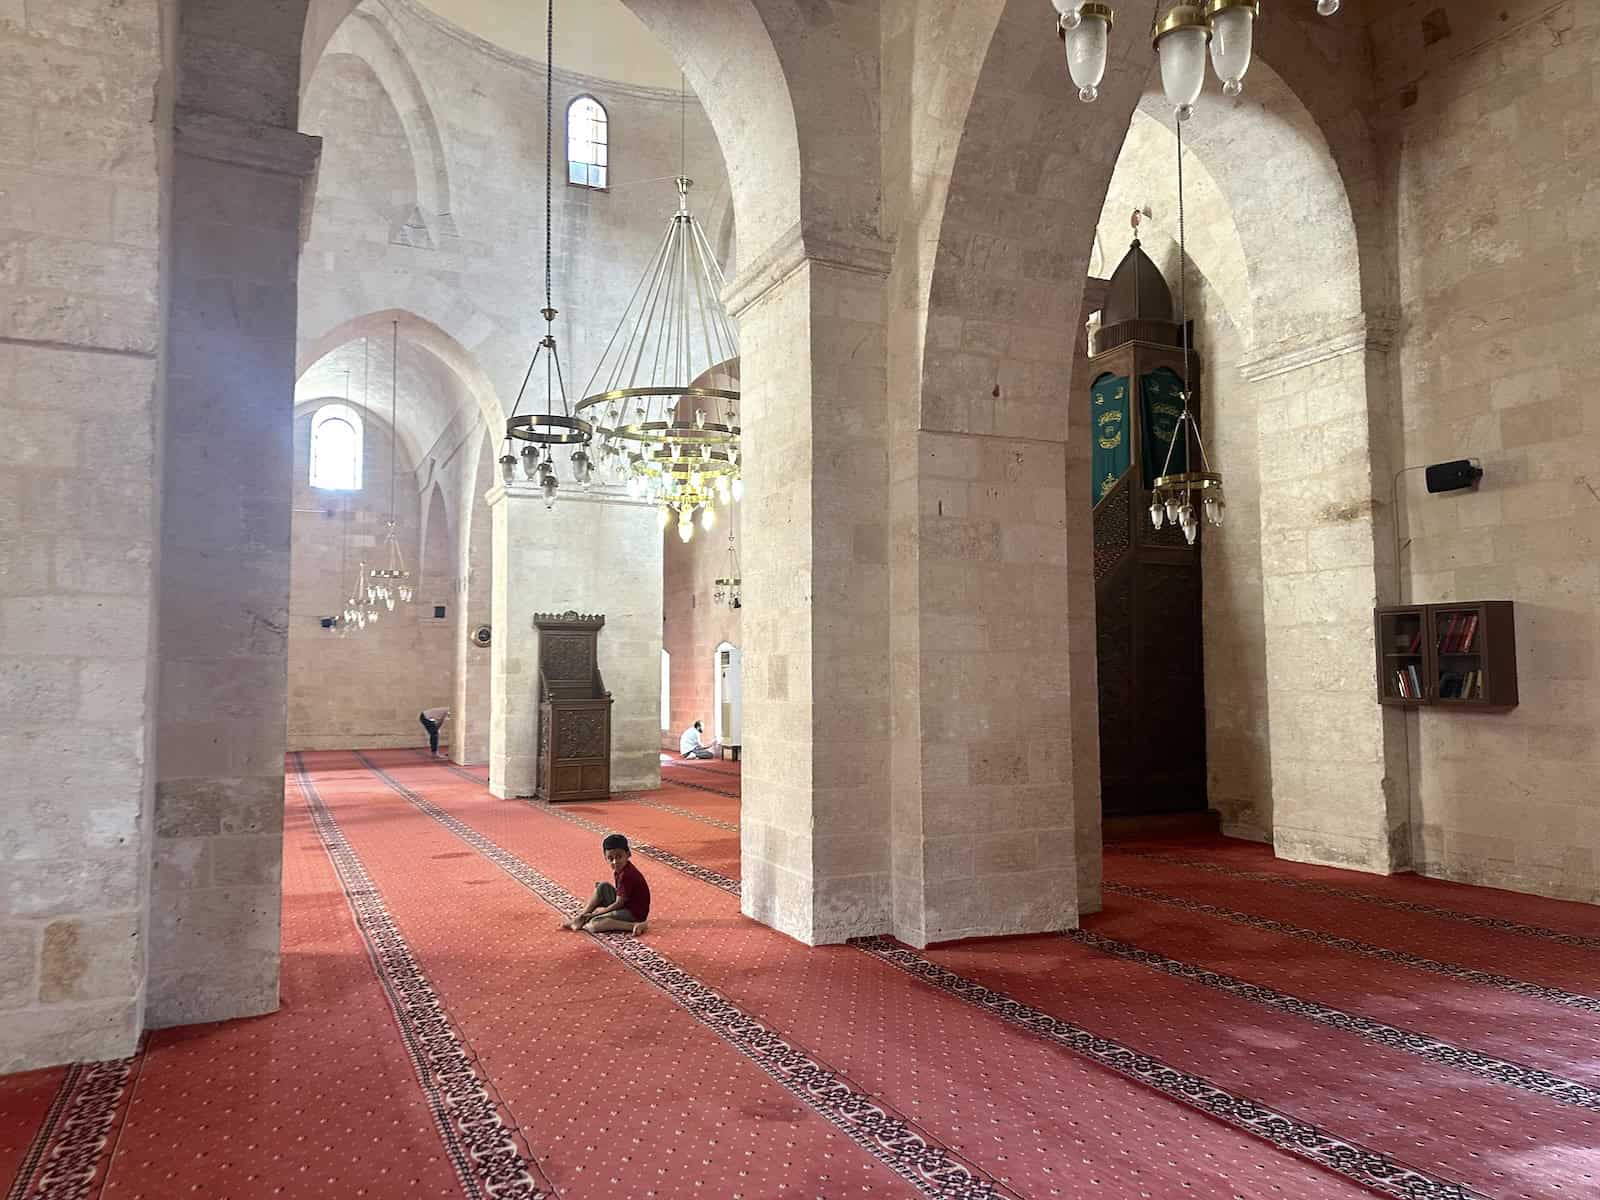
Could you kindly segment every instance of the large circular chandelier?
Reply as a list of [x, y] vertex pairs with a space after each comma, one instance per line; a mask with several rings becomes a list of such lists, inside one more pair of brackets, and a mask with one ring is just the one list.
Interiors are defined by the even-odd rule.
[[690, 178], [677, 175], [678, 206], [575, 410], [596, 427], [595, 467], [658, 507], [663, 529], [675, 521], [680, 539], [691, 541], [696, 525], [708, 532], [717, 526], [717, 510], [741, 499], [738, 340], [721, 298], [725, 281], [706, 235], [689, 207]]
[[[1209, 0], [1203, 3], [1176, 3], [1163, 11], [1162, 0], [1156, 0], [1151, 23], [1152, 44], [1159, 58], [1164, 95], [1182, 121], [1189, 118], [1204, 86], [1207, 47], [1225, 96], [1239, 96], [1252, 59], [1254, 22], [1260, 17], [1261, 0]], [[1051, 0], [1058, 14], [1057, 31], [1064, 44], [1069, 73], [1084, 103], [1095, 101], [1106, 69], [1110, 29], [1114, 23], [1113, 5], [1099, 0]], [[1316, 0], [1316, 11], [1325, 17], [1338, 12], [1341, 0]]]

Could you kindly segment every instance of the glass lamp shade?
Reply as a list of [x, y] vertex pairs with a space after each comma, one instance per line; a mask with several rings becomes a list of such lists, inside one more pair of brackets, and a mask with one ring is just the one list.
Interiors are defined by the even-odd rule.
[[520, 453], [523, 476], [529, 483], [537, 480], [539, 472], [539, 453], [536, 447], [530, 444], [523, 447]]
[[1155, 43], [1159, 57], [1164, 95], [1181, 119], [1187, 119], [1204, 86], [1207, 44], [1211, 35], [1210, 25], [1197, 5], [1178, 5], [1168, 12], [1159, 25]]
[[742, 478], [736, 478], [733, 482], [731, 486], [732, 497], [735, 502], [741, 501], [743, 496], [744, 490]]
[[552, 508], [556, 500], [559, 487], [558, 481], [553, 471], [547, 466], [540, 480], [540, 490], [545, 502], [547, 509]]
[[688, 514], [680, 514], [677, 529], [680, 540], [685, 543], [691, 542], [694, 532], [694, 527], [692, 516]]
[[1225, 512], [1225, 501], [1221, 492], [1207, 494], [1203, 505], [1205, 515], [1210, 524], [1216, 527], [1220, 527], [1224, 524]]
[[658, 511], [658, 524], [661, 529], [665, 530], [670, 522], [670, 510], [662, 506]]
[[1180, 510], [1179, 524], [1188, 544], [1193, 545], [1196, 539], [1198, 531], [1198, 521], [1192, 503], [1185, 501]]
[[1317, 5], [1317, 11], [1319, 15], [1326, 16], [1331, 16], [1339, 12], [1341, 0], [1318, 0]]
[[570, 461], [574, 481], [587, 490], [592, 485], [592, 465], [587, 454], [581, 448], [573, 452]]
[[1162, 501], [1158, 495], [1152, 498], [1149, 510], [1150, 518], [1154, 529], [1158, 531], [1163, 527], [1165, 512]]
[[717, 491], [718, 499], [725, 505], [730, 502], [731, 496], [731, 486], [726, 476], [721, 476], [717, 482]]
[[1210, 48], [1214, 70], [1223, 83], [1223, 95], [1237, 97], [1242, 91], [1242, 81], [1251, 64], [1253, 52], [1253, 28], [1256, 15], [1256, 4], [1237, 0], [1213, 0], [1209, 12], [1214, 31]]
[[508, 452], [498, 459], [503, 481], [506, 484], [511, 484], [515, 479], [517, 464], [517, 458]]
[[1167, 520], [1173, 524], [1178, 524], [1182, 505], [1176, 496], [1168, 496], [1165, 500], [1165, 512]]
[[1109, 7], [1103, 4], [1091, 3], [1083, 5], [1083, 11], [1072, 19], [1063, 18], [1063, 36], [1068, 70], [1073, 82], [1079, 87], [1079, 99], [1088, 104], [1098, 98], [1098, 87], [1106, 71], [1109, 32], [1111, 24]]
[[710, 532], [715, 528], [717, 521], [715, 510], [712, 505], [708, 504], [701, 511], [700, 523], [703, 530]]
[[388, 611], [394, 611], [396, 600], [391, 596], [385, 598], [385, 604]]
[[1067, 28], [1073, 28], [1077, 22], [1079, 12], [1085, 0], [1052, 0], [1055, 8], [1058, 13], [1061, 24]]

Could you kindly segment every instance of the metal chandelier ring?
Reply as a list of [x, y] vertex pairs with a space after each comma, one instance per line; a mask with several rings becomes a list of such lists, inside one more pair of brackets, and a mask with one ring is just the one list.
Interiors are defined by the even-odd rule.
[[506, 423], [506, 436], [516, 440], [546, 445], [566, 445], [587, 444], [593, 439], [594, 427], [590, 422], [581, 418], [555, 414], [535, 414], [509, 418]]
[[1158, 477], [1152, 483], [1152, 490], [1205, 490], [1222, 487], [1222, 477], [1219, 473], [1203, 471], [1175, 473]]
[[604, 404], [626, 399], [663, 396], [720, 399], [738, 401], [741, 393], [737, 390], [700, 387], [675, 387], [651, 386], [620, 388], [584, 397], [575, 407], [579, 411]]
[[738, 444], [740, 437], [740, 427], [707, 421], [703, 426], [677, 422], [655, 421], [636, 423], [613, 428], [603, 427], [598, 431], [602, 437], [654, 445], [694, 447]]

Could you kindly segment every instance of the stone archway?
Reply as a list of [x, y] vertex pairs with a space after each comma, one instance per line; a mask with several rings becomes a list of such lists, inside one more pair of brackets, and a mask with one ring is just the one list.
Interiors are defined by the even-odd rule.
[[[897, 639], [896, 727], [919, 734], [923, 753], [895, 776], [896, 811], [921, 814], [895, 833], [924, 851], [903, 882], [910, 894], [932, 895], [930, 838], [951, 823], [937, 808], [960, 806], [941, 781], [962, 767], [998, 799], [1024, 782], [1040, 805], [1031, 822], [1077, 847], [1081, 906], [1096, 907], [1099, 848], [1093, 712], [1092, 586], [1086, 577], [1085, 519], [1073, 508], [1040, 507], [1034, 488], [1069, 476], [1078, 447], [1059, 397], [1071, 394], [1074, 340], [1087, 261], [1112, 166], [1153, 64], [1143, 38], [1118, 36], [1099, 103], [1083, 107], [1068, 91], [1056, 41], [1033, 5], [1013, 0], [974, 12], [965, 27], [932, 31], [933, 14], [909, 18], [908, 62], [885, 65], [885, 75], [933, 74], [946, 82], [906, 122], [933, 130], [898, 199], [904, 216], [891, 296], [890, 414], [898, 439], [918, 452], [919, 467], [895, 493], [895, 577], [896, 611], [921, 614]], [[1346, 371], [1347, 459], [1330, 465], [1326, 504], [1298, 527], [1303, 538], [1323, 519], [1342, 526], [1326, 533], [1356, 559], [1338, 579], [1343, 606], [1307, 620], [1310, 584], [1285, 580], [1269, 593], [1268, 615], [1278, 614], [1273, 671], [1303, 693], [1331, 660], [1306, 653], [1310, 644], [1346, 646], [1365, 663], [1367, 610], [1380, 591], [1384, 525], [1373, 482], [1384, 473], [1389, 432], [1374, 339], [1367, 312], [1383, 293], [1382, 233], [1369, 218], [1377, 198], [1345, 199], [1373, 171], [1372, 133], [1347, 108], [1366, 83], [1316, 49], [1297, 17], [1285, 15], [1259, 43], [1260, 60], [1286, 77], [1316, 79], [1299, 123], [1326, 144], [1308, 177], [1343, 204], [1345, 237], [1306, 246], [1320, 252], [1250, 278], [1251, 293], [1267, 303], [1309, 265], [1348, 280], [1360, 265], [1361, 286], [1335, 304], [1300, 306], [1306, 319], [1282, 322], [1248, 365], [1262, 383], [1298, 371]], [[1286, 739], [1279, 787], [1278, 850], [1288, 856], [1387, 870], [1403, 862], [1403, 817], [1392, 800], [1393, 734], [1359, 683], [1340, 692], [1368, 721], [1361, 801], [1354, 806], [1315, 784]], [[1047, 702], [1016, 713], [999, 687], [988, 697], [963, 690], [961, 682], [997, 670], [990, 630], [997, 621], [1026, 630], [1006, 647], [1028, 672], [1048, 663]], [[939, 844], [977, 907], [988, 891], [972, 855], [985, 833], [962, 830]], [[1258, 213], [1274, 192], [1261, 161], [1229, 180], [1246, 212]], [[962, 592], [983, 597], [955, 624], [937, 613], [944, 597]], [[948, 68], [961, 46], [982, 46], [978, 75]], [[1021, 760], [1019, 744], [1029, 747], [1026, 762], [1008, 775], [992, 771], [995, 760]], [[1216, 152], [1228, 129], [1220, 123], [1196, 141]], [[1056, 563], [1036, 547], [1052, 538], [1066, 550]], [[1051, 570], [1052, 584], [1033, 591], [1022, 584]], [[959, 114], [960, 136], [949, 137], [952, 112]], [[1018, 739], [994, 736], [996, 729], [1024, 731]], [[1318, 28], [1323, 45], [1341, 35]]]

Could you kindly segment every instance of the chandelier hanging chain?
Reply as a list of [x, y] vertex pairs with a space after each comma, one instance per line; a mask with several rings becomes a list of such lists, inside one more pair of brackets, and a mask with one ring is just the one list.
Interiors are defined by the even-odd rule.
[[395, 520], [396, 502], [396, 485], [398, 464], [397, 449], [397, 400], [398, 378], [398, 320], [392, 321], [391, 369], [391, 484], [389, 502], [389, 520], [391, 527]]
[[[547, 0], [546, 109], [546, 134], [545, 157], [546, 172], [545, 189], [545, 310], [553, 312], [552, 217], [552, 200], [553, 164], [552, 153], [553, 131], [553, 81], [554, 69], [553, 34], [554, 22], [553, 18], [554, 0]], [[547, 326], [553, 318], [547, 317]]]

